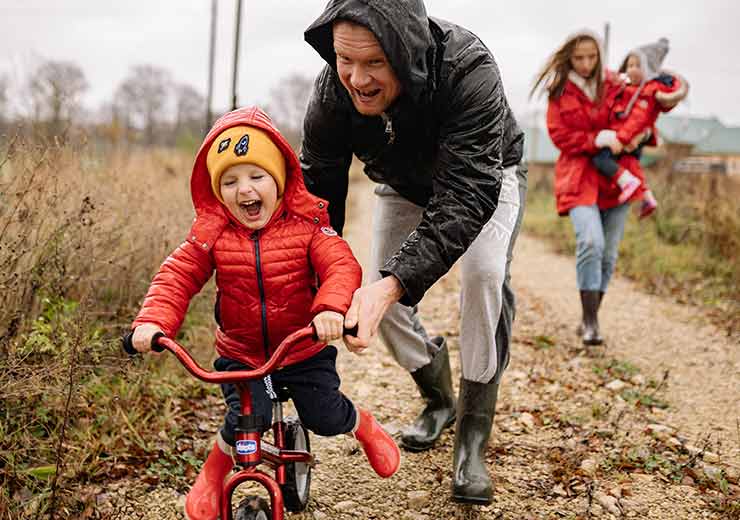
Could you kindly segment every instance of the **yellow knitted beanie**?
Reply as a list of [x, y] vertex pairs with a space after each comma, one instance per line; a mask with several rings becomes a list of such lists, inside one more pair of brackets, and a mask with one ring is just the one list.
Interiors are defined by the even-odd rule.
[[286, 169], [284, 156], [276, 145], [265, 131], [251, 126], [236, 126], [227, 129], [220, 133], [213, 142], [207, 154], [206, 163], [211, 179], [212, 189], [218, 199], [223, 202], [220, 189], [220, 179], [222, 175], [229, 167], [239, 164], [253, 164], [262, 168], [272, 176], [277, 185], [278, 197], [281, 197], [284, 191], [286, 179]]

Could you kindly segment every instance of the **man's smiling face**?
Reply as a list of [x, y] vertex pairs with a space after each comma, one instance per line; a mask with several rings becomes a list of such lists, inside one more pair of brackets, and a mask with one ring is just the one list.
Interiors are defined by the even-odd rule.
[[373, 33], [363, 26], [350, 22], [340, 20], [333, 25], [334, 48], [337, 58], [337, 71], [341, 82], [349, 93], [355, 107], [361, 114], [371, 116], [380, 115], [395, 101], [401, 92], [401, 85], [392, 68], [379, 42]]

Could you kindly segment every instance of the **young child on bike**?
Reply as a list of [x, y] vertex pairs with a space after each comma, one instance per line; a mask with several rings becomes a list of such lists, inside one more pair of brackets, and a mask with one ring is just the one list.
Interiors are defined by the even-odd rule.
[[[401, 461], [397, 445], [367, 411], [359, 409], [339, 391], [340, 380], [335, 367], [337, 349], [326, 342], [342, 337], [344, 317], [354, 292], [361, 284], [361, 269], [347, 244], [330, 226], [326, 202], [310, 194], [305, 187], [299, 161], [286, 141], [263, 112], [256, 108], [243, 108], [222, 116], [207, 135], [197, 155], [191, 176], [191, 189], [196, 218], [187, 239], [165, 260], [152, 282], [141, 309], [132, 326], [134, 347], [141, 352], [149, 351], [152, 337], [157, 331], [174, 338], [184, 319], [190, 300], [216, 271], [216, 348], [220, 357], [214, 363], [216, 370], [244, 370], [262, 366], [285, 337], [312, 322], [319, 338], [295, 345], [278, 370], [263, 381], [251, 382], [254, 414], [263, 417], [263, 431], [270, 427], [273, 387], [287, 387], [303, 425], [315, 433], [326, 437], [351, 432], [359, 441], [373, 469], [382, 477], [394, 475]], [[234, 385], [221, 385], [228, 410], [215, 443], [186, 500], [185, 511], [189, 520], [214, 520], [219, 516], [218, 503], [224, 479], [233, 467], [231, 449], [235, 444], [235, 430], [240, 400]]]
[[603, 132], [596, 145], [604, 148], [592, 159], [600, 173], [610, 178], [614, 178], [621, 191], [618, 201], [622, 204], [641, 195], [642, 199], [640, 218], [646, 217], [653, 213], [657, 207], [657, 202], [651, 191], [645, 185], [644, 180], [620, 165], [618, 161], [620, 153], [631, 154], [639, 158], [642, 148], [646, 144], [656, 144], [655, 135], [655, 124], [660, 113], [671, 109], [687, 94], [687, 84], [679, 78], [662, 72], [661, 67], [668, 50], [668, 39], [662, 38], [656, 42], [639, 47], [629, 52], [618, 71], [627, 75], [628, 83], [616, 96], [611, 107], [609, 127], [613, 132]]

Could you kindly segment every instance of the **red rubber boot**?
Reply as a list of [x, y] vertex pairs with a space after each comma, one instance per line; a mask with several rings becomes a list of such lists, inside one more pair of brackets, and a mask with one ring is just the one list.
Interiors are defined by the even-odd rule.
[[224, 480], [234, 466], [231, 455], [223, 450], [231, 451], [219, 435], [202, 468], [196, 479], [195, 483], [186, 497], [185, 508], [185, 515], [188, 520], [217, 520], [220, 514], [219, 505]]
[[371, 466], [378, 475], [383, 478], [387, 478], [395, 474], [400, 465], [400, 450], [394, 441], [382, 428], [373, 417], [371, 413], [365, 410], [358, 409], [358, 425], [354, 435], [361, 445]]

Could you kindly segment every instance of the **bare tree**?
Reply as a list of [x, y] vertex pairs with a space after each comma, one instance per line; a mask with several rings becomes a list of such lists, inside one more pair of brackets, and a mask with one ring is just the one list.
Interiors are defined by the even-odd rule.
[[97, 122], [96, 129], [97, 136], [104, 140], [108, 144], [115, 146], [125, 143], [127, 143], [131, 140], [128, 132], [130, 128], [127, 120], [125, 119], [123, 111], [119, 105], [112, 101], [110, 102], [104, 102], [99, 108], [96, 115]]
[[6, 75], [2, 75], [4, 76], [0, 76], [0, 133], [4, 132], [6, 123], [9, 119], [7, 111], [9, 81]]
[[184, 84], [178, 84], [175, 88], [175, 134], [178, 139], [197, 140], [203, 132], [203, 121], [205, 116], [206, 106], [206, 102], [203, 95], [190, 85]]
[[4, 116], [6, 108], [7, 100], [7, 94], [9, 85], [9, 81], [6, 75], [2, 75], [4, 76], [0, 76], [0, 114]]
[[280, 80], [280, 84], [270, 90], [270, 100], [267, 106], [267, 111], [275, 124], [296, 151], [300, 146], [302, 138], [302, 127], [306, 109], [313, 87], [313, 78], [296, 73]]
[[42, 63], [31, 76], [28, 82], [28, 87], [33, 108], [33, 118], [35, 123], [43, 123], [48, 125], [48, 130], [51, 135], [61, 135], [67, 127], [71, 125], [80, 108], [80, 98], [83, 92], [87, 90], [89, 85], [81, 68], [73, 62], [48, 60]]
[[169, 72], [164, 69], [150, 65], [133, 66], [128, 75], [116, 90], [114, 103], [123, 115], [128, 127], [134, 127], [143, 129], [147, 144], [155, 144], [163, 140], [155, 138], [155, 133], [165, 120], [167, 97], [172, 85], [172, 81]]

